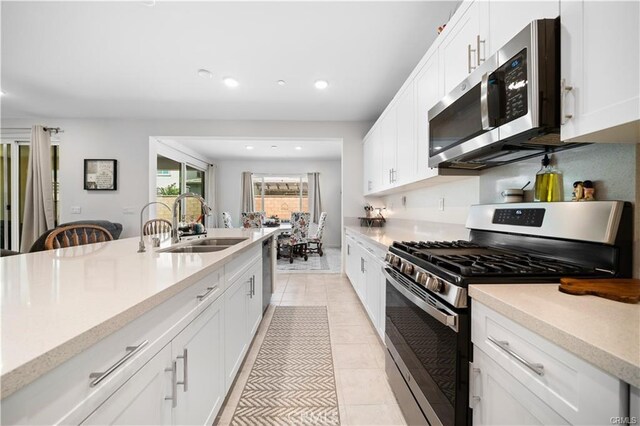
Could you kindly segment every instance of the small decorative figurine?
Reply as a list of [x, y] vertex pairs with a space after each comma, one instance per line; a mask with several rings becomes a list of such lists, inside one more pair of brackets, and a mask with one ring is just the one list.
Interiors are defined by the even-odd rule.
[[573, 187], [574, 189], [572, 195], [572, 201], [581, 201], [584, 197], [584, 185], [582, 181], [577, 181], [573, 183]]
[[594, 201], [595, 199], [595, 188], [593, 182], [589, 180], [585, 180], [583, 183], [584, 189], [584, 197], [582, 201]]

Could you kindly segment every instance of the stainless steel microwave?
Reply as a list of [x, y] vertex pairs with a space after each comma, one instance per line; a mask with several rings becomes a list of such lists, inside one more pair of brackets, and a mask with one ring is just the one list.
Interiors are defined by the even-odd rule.
[[559, 18], [533, 21], [481, 65], [428, 112], [429, 128], [429, 167], [481, 169], [517, 161], [546, 153], [579, 145], [560, 142], [560, 88], [559, 75], [560, 61]]

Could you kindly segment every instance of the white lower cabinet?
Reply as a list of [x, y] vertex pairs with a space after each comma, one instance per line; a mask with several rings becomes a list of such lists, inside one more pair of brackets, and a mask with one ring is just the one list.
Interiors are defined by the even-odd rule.
[[224, 345], [225, 387], [228, 392], [238, 371], [253, 337], [262, 319], [262, 265], [261, 261], [256, 261], [232, 283], [225, 293], [225, 334]]
[[346, 267], [347, 275], [362, 304], [379, 336], [384, 340], [386, 285], [386, 281], [383, 270], [385, 252], [367, 241], [363, 238], [347, 235], [347, 262]]
[[472, 326], [473, 362], [470, 366], [470, 405], [473, 410], [473, 423], [477, 425], [513, 424], [531, 425], [544, 424], [593, 424], [598, 425], [609, 424], [612, 417], [627, 417], [629, 413], [629, 385], [583, 360], [539, 335], [523, 327], [484, 305], [472, 300]]
[[175, 368], [175, 384], [172, 383], [172, 393], [171, 397], [176, 399], [173, 411], [173, 423], [179, 425], [208, 425], [212, 424], [225, 396], [224, 353], [224, 305], [223, 300], [219, 298], [208, 307], [186, 328], [171, 342], [173, 363], [171, 369]]
[[224, 326], [223, 300], [219, 299], [212, 303], [167, 345], [150, 360], [83, 422], [83, 424], [136, 425], [140, 424], [159, 425], [211, 425], [225, 397], [223, 360]]
[[171, 401], [166, 399], [170, 394], [171, 373], [170, 369], [172, 362], [170, 343], [158, 353], [107, 400], [81, 423], [85, 425], [111, 425], [115, 424], [128, 425], [172, 425], [172, 406]]

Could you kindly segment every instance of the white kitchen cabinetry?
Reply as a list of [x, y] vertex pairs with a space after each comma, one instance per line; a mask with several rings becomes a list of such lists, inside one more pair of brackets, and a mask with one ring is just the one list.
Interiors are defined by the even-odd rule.
[[474, 360], [471, 373], [472, 375], [471, 403], [473, 410], [473, 425], [491, 426], [500, 424], [529, 425], [561, 425], [569, 423], [560, 416], [542, 401], [523, 384], [519, 382], [482, 351], [476, 348], [474, 352]]
[[248, 315], [248, 339], [250, 343], [255, 334], [261, 322], [263, 313], [262, 298], [262, 266], [261, 262], [255, 262], [248, 272], [248, 278], [250, 282], [250, 295], [248, 299], [248, 307], [247, 311]]
[[639, 76], [640, 64], [640, 3], [636, 1], [561, 1], [561, 123], [561, 139], [565, 141], [578, 142], [640, 142], [640, 80]]
[[140, 424], [153, 425], [172, 425], [172, 406], [171, 401], [166, 399], [171, 397], [171, 370], [172, 359], [171, 354], [171, 345], [167, 345], [151, 359], [132, 377], [105, 402], [101, 405], [87, 418], [80, 424], [87, 425], [103, 425], [107, 424], [136, 425]]
[[629, 412], [629, 385], [599, 369], [473, 299], [472, 306], [472, 326], [473, 360], [470, 372], [470, 404], [474, 411], [474, 424], [485, 425], [510, 423], [515, 424], [608, 424], [610, 417], [627, 417]]
[[347, 235], [347, 275], [380, 338], [384, 341], [386, 285], [386, 280], [382, 271], [384, 260], [385, 251], [368, 242], [366, 238], [353, 235], [349, 231]]
[[393, 178], [393, 185], [401, 185], [410, 183], [416, 180], [417, 168], [417, 160], [416, 156], [417, 144], [417, 136], [415, 122], [416, 99], [415, 88], [414, 84], [410, 84], [401, 94], [397, 102], [396, 112], [397, 130], [396, 163], [396, 167]]
[[560, 15], [560, 2], [557, 0], [553, 1], [489, 1], [489, 35], [490, 39], [487, 48], [487, 57], [491, 56], [509, 41], [525, 27], [534, 20], [546, 18], [554, 19]]
[[424, 179], [437, 175], [437, 168], [432, 168], [428, 166], [429, 147], [429, 133], [428, 112], [444, 95], [444, 90], [439, 78], [438, 59], [437, 49], [429, 57], [424, 64], [416, 78], [415, 82], [416, 90], [416, 104], [415, 121], [417, 132], [417, 178]]
[[212, 424], [226, 394], [225, 383], [224, 358], [224, 301], [219, 298], [208, 307], [171, 342], [173, 363], [171, 369], [175, 368], [176, 383], [172, 385], [174, 393], [172, 397], [176, 398], [174, 412], [174, 424], [181, 425], [208, 425]]
[[448, 24], [438, 49], [440, 57], [440, 76], [442, 80], [445, 94], [449, 93], [454, 87], [460, 83], [477, 67], [488, 57], [488, 42], [489, 2], [477, 0], [472, 2], [465, 2], [460, 7], [461, 13], [455, 21]]
[[383, 172], [382, 179], [382, 188], [391, 187], [395, 181], [397, 162], [397, 122], [396, 107], [392, 106], [383, 117], [380, 126], [380, 136], [382, 148], [382, 168]]
[[383, 183], [382, 146], [382, 140], [380, 136], [380, 125], [372, 130], [368, 137], [364, 142], [363, 148], [364, 158], [363, 156], [364, 184], [364, 194], [373, 193], [381, 189]]

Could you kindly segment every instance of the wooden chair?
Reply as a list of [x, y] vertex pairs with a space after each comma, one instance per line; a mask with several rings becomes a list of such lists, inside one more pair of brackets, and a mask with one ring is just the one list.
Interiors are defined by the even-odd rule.
[[143, 235], [151, 235], [160, 234], [171, 233], [172, 227], [172, 223], [166, 219], [162, 219], [156, 218], [158, 219], [153, 219], [149, 220], [144, 224], [143, 229]]
[[295, 256], [302, 256], [306, 262], [308, 259], [307, 248], [308, 228], [309, 230], [310, 213], [302, 212], [291, 212], [291, 219], [292, 229], [290, 235], [283, 235], [282, 238], [278, 238], [278, 259], [280, 255], [281, 250], [285, 251], [289, 258], [289, 262], [292, 263]]
[[45, 250], [69, 247], [108, 241], [112, 241], [113, 237], [105, 228], [95, 225], [70, 225], [56, 228], [49, 234], [45, 241]]

